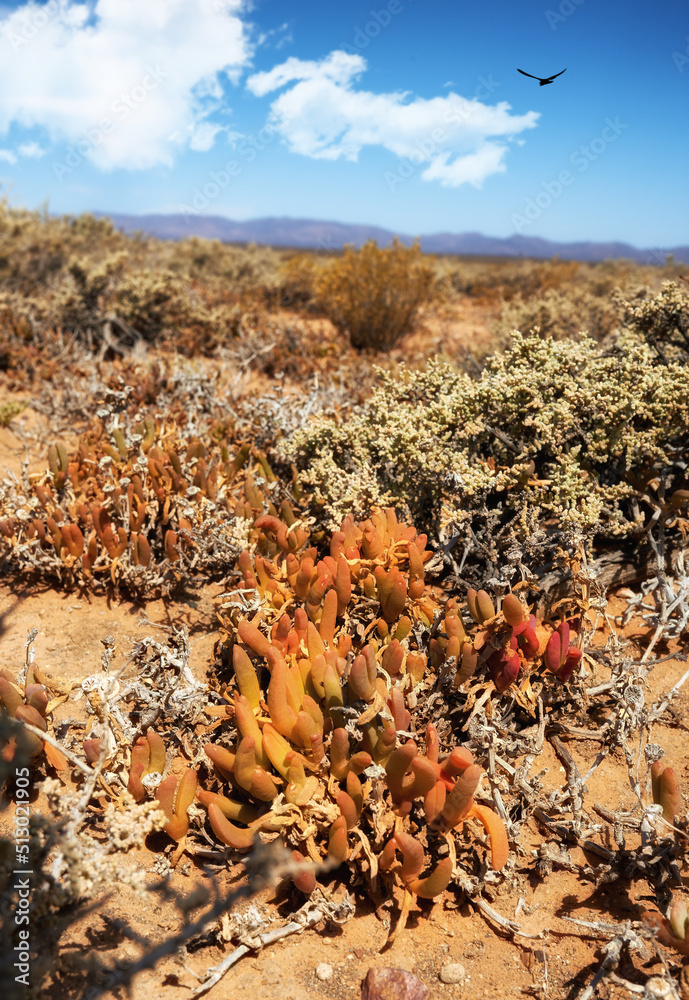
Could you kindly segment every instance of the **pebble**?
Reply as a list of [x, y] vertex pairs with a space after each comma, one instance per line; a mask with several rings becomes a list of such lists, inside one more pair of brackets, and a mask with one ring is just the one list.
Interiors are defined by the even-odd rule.
[[460, 983], [466, 978], [466, 971], [464, 966], [459, 963], [451, 963], [443, 966], [440, 970], [439, 977], [441, 981], [446, 984], [455, 984]]
[[334, 969], [329, 963], [320, 963], [315, 970], [316, 977], [321, 981], [327, 981], [332, 977]]
[[366, 977], [361, 987], [361, 1000], [427, 1000], [428, 990], [424, 983], [415, 976], [406, 971], [396, 968], [388, 968], [374, 967], [369, 969]]

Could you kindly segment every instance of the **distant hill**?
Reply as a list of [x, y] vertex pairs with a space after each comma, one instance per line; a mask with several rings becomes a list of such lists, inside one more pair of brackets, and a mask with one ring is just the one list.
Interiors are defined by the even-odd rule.
[[[253, 243], [309, 249], [321, 254], [340, 249], [346, 244], [360, 245], [373, 238], [382, 246], [389, 244], [397, 234], [404, 243], [413, 243], [414, 237], [373, 226], [349, 224], [330, 221], [271, 217], [238, 222], [221, 216], [194, 214], [166, 214], [130, 215], [96, 212], [97, 216], [109, 216], [117, 228], [129, 233], [139, 231], [164, 239], [182, 239], [194, 236], [231, 243]], [[641, 249], [622, 242], [583, 242], [561, 243], [530, 236], [516, 235], [504, 238], [490, 237], [477, 233], [456, 233], [443, 232], [419, 236], [422, 249], [429, 253], [486, 256], [550, 258], [556, 255], [563, 259], [590, 261], [620, 258], [656, 265], [664, 263], [665, 255], [672, 254], [677, 262], [689, 264], [689, 246], [655, 249]]]

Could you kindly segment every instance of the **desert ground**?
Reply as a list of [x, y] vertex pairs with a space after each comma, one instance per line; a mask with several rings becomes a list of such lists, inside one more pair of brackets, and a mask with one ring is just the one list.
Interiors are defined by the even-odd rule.
[[[18, 940], [17, 844], [31, 857], [28, 981], [5, 960], [2, 977], [9, 997], [232, 996], [317, 1000], [530, 996], [554, 999], [689, 996], [687, 921], [687, 653], [689, 646], [687, 375], [689, 298], [680, 267], [642, 268], [632, 264], [401, 258], [390, 272], [384, 252], [357, 272], [356, 254], [322, 261], [294, 252], [127, 238], [87, 216], [68, 228], [4, 209], [0, 231], [0, 576], [3, 952], [8, 957]], [[569, 391], [588, 379], [618, 387], [615, 436], [595, 397]], [[368, 760], [335, 768], [335, 731], [347, 733]], [[170, 810], [162, 808], [150, 731], [162, 742]], [[403, 316], [389, 316], [418, 278], [426, 267], [425, 286]], [[390, 990], [369, 974], [383, 967], [411, 974]], [[218, 793], [245, 811], [219, 818]], [[513, 376], [503, 417], [494, 393]], [[288, 757], [267, 753], [267, 731]], [[563, 389], [545, 383], [560, 364]], [[207, 745], [222, 747], [226, 757], [209, 759]], [[356, 346], [353, 329], [374, 332]]]

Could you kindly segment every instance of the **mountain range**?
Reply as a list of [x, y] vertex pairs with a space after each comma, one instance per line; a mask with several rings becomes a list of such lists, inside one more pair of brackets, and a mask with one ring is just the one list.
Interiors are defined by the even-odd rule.
[[140, 231], [159, 238], [176, 240], [195, 236], [230, 243], [253, 243], [307, 249], [320, 256], [339, 250], [346, 244], [361, 245], [369, 240], [376, 240], [380, 246], [387, 246], [396, 236], [407, 245], [418, 238], [424, 252], [438, 254], [540, 258], [558, 258], [592, 262], [623, 258], [643, 264], [662, 265], [669, 254], [678, 262], [689, 264], [689, 246], [641, 249], [622, 242], [555, 242], [533, 236], [515, 235], [504, 238], [485, 236], [477, 232], [463, 233], [442, 232], [415, 237], [374, 226], [341, 223], [332, 221], [272, 217], [238, 221], [221, 216], [197, 214], [157, 214], [131, 215], [97, 212], [96, 216], [108, 216], [117, 228], [128, 233]]

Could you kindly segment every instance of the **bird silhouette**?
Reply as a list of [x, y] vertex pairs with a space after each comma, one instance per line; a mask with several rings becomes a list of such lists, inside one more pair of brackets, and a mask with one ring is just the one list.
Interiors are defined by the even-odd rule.
[[549, 84], [551, 84], [554, 80], [556, 78], [566, 71], [566, 67], [565, 69], [559, 73], [547, 78], [540, 78], [527, 73], [518, 68], [518, 70], [521, 74], [539, 81], [539, 85], [542, 86]]

